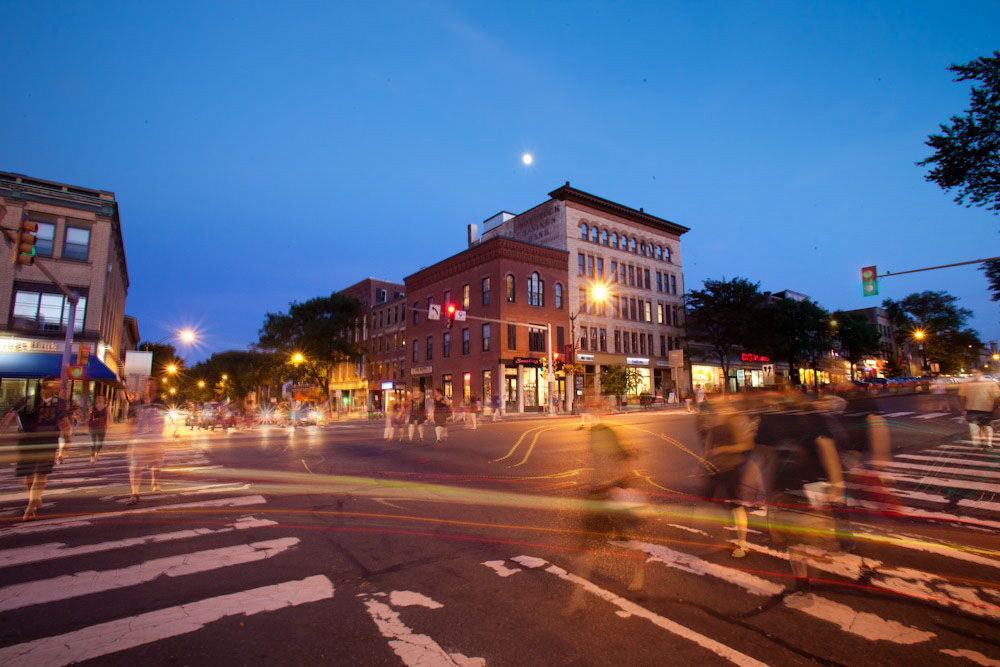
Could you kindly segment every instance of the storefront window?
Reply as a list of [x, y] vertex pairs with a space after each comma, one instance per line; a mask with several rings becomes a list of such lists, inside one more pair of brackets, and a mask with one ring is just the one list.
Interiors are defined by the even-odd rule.
[[471, 373], [463, 373], [463, 399], [465, 404], [468, 405], [471, 401]]
[[485, 406], [487, 404], [492, 405], [492, 397], [494, 393], [492, 385], [492, 374], [491, 370], [486, 370], [482, 372], [482, 400]]
[[452, 374], [446, 374], [442, 376], [442, 389], [445, 397], [451, 400], [453, 395], [453, 391]]
[[707, 391], [714, 392], [720, 390], [722, 385], [722, 372], [720, 368], [711, 366], [692, 365], [691, 369], [693, 385], [700, 385]]

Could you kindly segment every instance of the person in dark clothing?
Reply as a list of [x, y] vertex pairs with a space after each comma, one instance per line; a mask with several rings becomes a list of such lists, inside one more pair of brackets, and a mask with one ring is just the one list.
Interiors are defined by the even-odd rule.
[[447, 441], [448, 437], [447, 425], [447, 421], [451, 413], [451, 402], [443, 393], [442, 389], [434, 389], [434, 417], [436, 442]]
[[424, 423], [427, 421], [426, 409], [424, 395], [418, 390], [413, 393], [410, 405], [408, 433], [408, 440], [412, 442], [415, 430], [419, 441], [423, 442]]
[[39, 391], [33, 396], [22, 400], [4, 417], [3, 427], [9, 426], [15, 419], [19, 419], [23, 433], [16, 446], [17, 456], [15, 475], [23, 479], [28, 495], [28, 502], [22, 518], [26, 521], [36, 518], [38, 509], [42, 503], [42, 496], [48, 476], [52, 471], [57, 459], [61, 460], [60, 436], [68, 443], [71, 436], [65, 401], [58, 396], [60, 384], [56, 378], [45, 378], [40, 384]]
[[104, 442], [106, 431], [108, 414], [106, 400], [103, 395], [98, 395], [88, 415], [88, 427], [91, 440], [91, 465], [95, 464]]

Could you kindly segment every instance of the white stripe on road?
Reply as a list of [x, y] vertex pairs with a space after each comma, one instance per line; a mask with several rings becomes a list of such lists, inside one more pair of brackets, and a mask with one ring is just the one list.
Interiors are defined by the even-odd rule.
[[962, 468], [938, 465], [930, 465], [897, 461], [879, 464], [879, 465], [902, 469], [907, 469], [939, 473], [961, 475], [977, 477], [989, 479], [1000, 479], [1000, 472], [996, 472], [971, 468]]
[[[141, 496], [142, 501], [158, 500], [175, 496], [185, 496], [212, 493], [229, 493], [249, 489], [251, 484], [245, 483], [234, 482], [230, 483], [220, 483], [201, 485], [187, 486], [165, 489], [159, 492]], [[126, 504], [130, 501], [128, 496], [105, 496], [100, 500], [116, 502], [120, 504]]]
[[64, 543], [50, 543], [10, 549], [0, 551], [0, 568], [106, 551], [151, 544], [155, 544], [182, 539], [218, 534], [253, 528], [278, 525], [275, 521], [247, 516], [230, 523], [221, 529], [198, 528], [97, 543], [69, 547]]
[[1000, 660], [993, 659], [977, 651], [969, 649], [940, 649], [940, 652], [949, 655], [956, 657], [965, 658], [984, 667], [1000, 667]]
[[[71, 493], [78, 492], [82, 495], [91, 490], [100, 490], [120, 487], [122, 484], [111, 484], [109, 485], [81, 486], [76, 486], [65, 488], [60, 488], [52, 489], [46, 488], [44, 493], [45, 499], [55, 495], [63, 495]], [[0, 504], [8, 502], [22, 502], [27, 500], [27, 491], [22, 491], [18, 493], [0, 494]]]
[[914, 412], [910, 411], [902, 411], [900, 412], [889, 413], [882, 416], [888, 418], [892, 418], [906, 416], [914, 414]]
[[931, 412], [933, 413], [928, 413], [916, 416], [915, 418], [918, 419], [926, 420], [948, 415], [952, 413], [946, 412]]
[[[823, 621], [835, 624], [842, 630], [871, 641], [879, 640], [902, 644], [913, 644], [928, 641], [937, 635], [865, 612], [858, 612], [848, 606], [815, 595], [786, 597], [783, 601], [785, 605]], [[651, 555], [650, 560], [699, 576], [709, 575], [738, 586], [755, 595], [778, 595], [785, 590], [784, 586], [737, 569], [715, 564], [685, 553], [676, 551], [664, 546], [635, 541], [611, 543], [624, 548], [637, 549]]]
[[237, 507], [249, 505], [266, 504], [266, 499], [260, 495], [252, 495], [187, 503], [132, 508], [134, 509], [40, 520], [18, 524], [0, 529], [0, 537], [5, 537], [12, 534], [22, 534], [40, 532], [85, 526], [96, 520], [140, 514], [181, 510], [223, 507]]
[[948, 449], [965, 451], [978, 454], [996, 456], [1000, 455], [1000, 451], [995, 449], [992, 451], [988, 450], [982, 445], [975, 445], [971, 444], [971, 441], [961, 441], [968, 444], [957, 445], [947, 444], [938, 445], [938, 449]]
[[157, 641], [197, 631], [210, 623], [229, 616], [247, 616], [332, 598], [334, 594], [333, 584], [326, 576], [316, 575], [307, 578], [211, 598], [103, 623], [60, 635], [0, 648], [0, 664], [33, 664], [54, 667], [85, 661]]
[[883, 471], [879, 473], [883, 477], [913, 484], [942, 487], [986, 491], [996, 493], [1000, 493], [1000, 485], [963, 480], [925, 476], [908, 475]]
[[415, 633], [400, 620], [400, 615], [388, 605], [365, 595], [364, 603], [368, 612], [382, 636], [390, 640], [389, 645], [402, 662], [409, 667], [484, 667], [486, 663], [484, 658], [470, 658], [458, 653], [449, 653], [429, 636]]
[[1000, 468], [996, 463], [986, 461], [972, 460], [956, 456], [946, 457], [938, 457], [913, 454], [899, 454], [895, 457], [899, 459], [903, 458], [907, 459], [949, 464], [957, 464], [969, 466], [976, 466], [990, 468]]
[[299, 543], [299, 537], [282, 538], [155, 559], [123, 568], [98, 571], [85, 571], [43, 580], [30, 581], [0, 588], [0, 612], [132, 586], [148, 582], [161, 576], [178, 577], [266, 559], [288, 550]]
[[[544, 571], [577, 585], [594, 595], [612, 604], [627, 613], [647, 620], [659, 627], [678, 636], [693, 642], [709, 651], [738, 665], [765, 667], [765, 664], [732, 648], [655, 613], [613, 593], [599, 587], [587, 580], [572, 574], [557, 566], [551, 564]], [[527, 567], [539, 567], [545, 565], [545, 560], [522, 556], [512, 559]]]

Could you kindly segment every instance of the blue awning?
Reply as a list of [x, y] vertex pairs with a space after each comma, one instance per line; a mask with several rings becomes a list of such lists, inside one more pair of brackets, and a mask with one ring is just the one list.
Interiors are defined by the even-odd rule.
[[[58, 354], [28, 353], [0, 353], [0, 378], [41, 378], [47, 376], [60, 377], [62, 355]], [[117, 376], [104, 364], [92, 355], [85, 370], [85, 378], [90, 380], [117, 381]], [[76, 355], [71, 355], [71, 363], [75, 363]]]

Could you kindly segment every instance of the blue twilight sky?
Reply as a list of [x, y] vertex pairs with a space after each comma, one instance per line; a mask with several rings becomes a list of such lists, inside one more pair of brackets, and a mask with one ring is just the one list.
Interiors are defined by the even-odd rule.
[[[953, 83], [945, 67], [1000, 49], [1000, 2], [630, 2], [424, 3], [174, 2], [22, 2], [4, 1], [0, 53], [0, 169], [115, 191], [121, 206], [132, 284], [127, 303], [145, 338], [158, 339], [180, 324], [197, 323], [206, 333], [206, 345], [188, 359], [253, 342], [265, 312], [338, 289], [369, 275], [395, 280], [464, 248], [465, 226], [503, 209], [520, 212], [544, 200], [547, 192], [569, 179], [574, 186], [687, 225], [682, 251], [688, 287], [697, 287], [705, 277], [746, 276], [769, 290], [791, 289], [808, 294], [830, 309], [874, 305], [860, 296], [859, 267], [869, 264], [894, 271], [1000, 254], [997, 216], [957, 206], [913, 164], [926, 155], [925, 136], [968, 105], [968, 86]], [[947, 289], [976, 313], [973, 324], [987, 340], [1000, 338], [997, 304], [989, 301], [982, 272], [966, 267], [884, 280], [882, 295], [897, 298], [922, 289]], [[525, 169], [518, 158], [524, 150], [535, 154], [536, 164]]]

